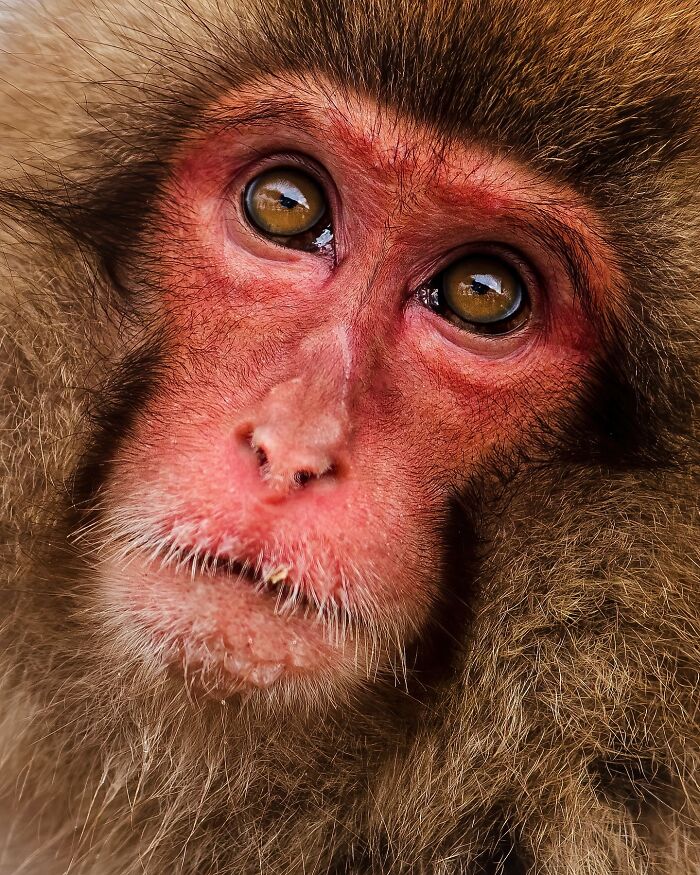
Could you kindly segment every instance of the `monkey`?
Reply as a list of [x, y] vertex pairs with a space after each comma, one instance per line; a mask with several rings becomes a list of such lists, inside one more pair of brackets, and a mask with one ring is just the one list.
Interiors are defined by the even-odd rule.
[[5, 875], [682, 875], [700, 868], [700, 594], [698, 542], [698, 330], [700, 274], [700, 5], [694, 0], [580, 0], [370, 0], [148, 0], [45, 0], [3, 4], [0, 160], [0, 874]]

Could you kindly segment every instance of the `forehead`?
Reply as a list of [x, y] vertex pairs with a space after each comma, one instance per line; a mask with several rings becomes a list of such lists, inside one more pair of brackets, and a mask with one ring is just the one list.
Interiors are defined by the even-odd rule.
[[417, 189], [431, 191], [435, 199], [462, 206], [467, 198], [472, 205], [480, 204], [492, 211], [511, 209], [536, 200], [539, 206], [574, 209], [584, 218], [579, 199], [573, 191], [545, 179], [523, 163], [458, 136], [450, 136], [395, 109], [350, 89], [338, 87], [320, 76], [286, 78], [275, 76], [246, 85], [222, 100], [213, 113], [213, 121], [258, 140], [274, 142], [276, 137], [285, 136], [292, 139], [300, 149], [336, 155], [363, 173], [368, 183], [374, 181], [386, 188], [390, 186], [406, 197]]
[[343, 88], [345, 84], [438, 129], [505, 147], [539, 169], [595, 195], [600, 177], [627, 186], [635, 169], [648, 162], [677, 157], [698, 131], [697, 50], [700, 28], [697, 5], [686, 0], [581, 0], [577, 5], [556, 0], [460, 0], [452, 1], [378, 0], [362, 5], [355, 0], [331, 0], [327, 3], [288, 0], [271, 11], [262, 34], [251, 34], [249, 69], [272, 71], [308, 71], [309, 76], [321, 73]]

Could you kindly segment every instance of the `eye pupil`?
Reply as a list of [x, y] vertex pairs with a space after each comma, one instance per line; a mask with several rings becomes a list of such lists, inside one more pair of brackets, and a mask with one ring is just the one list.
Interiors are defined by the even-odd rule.
[[[287, 195], [281, 194], [279, 201], [280, 205], [286, 209], [292, 209], [300, 205], [301, 205], [301, 201], [293, 199]], [[304, 207], [306, 204], [304, 201]]]
[[[481, 275], [478, 276], [473, 277], [471, 287], [474, 294], [481, 295], [485, 295], [491, 292], [495, 292], [500, 293], [501, 283], [494, 282], [494, 278]], [[490, 284], [487, 280], [491, 280]]]

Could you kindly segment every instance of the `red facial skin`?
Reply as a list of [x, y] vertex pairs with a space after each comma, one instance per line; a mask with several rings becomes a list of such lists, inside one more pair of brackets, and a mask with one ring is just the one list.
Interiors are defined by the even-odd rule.
[[[538, 225], [558, 220], [584, 241], [589, 255], [590, 284], [602, 303], [611, 281], [591, 217], [573, 194], [544, 182], [516, 164], [464, 143], [443, 144], [439, 155], [430, 132], [358, 98], [343, 103], [327, 84], [273, 80], [244, 89], [212, 110], [211, 121], [188, 138], [172, 168], [151, 250], [158, 257], [158, 294], [143, 302], [163, 328], [167, 351], [161, 387], [138, 414], [134, 436], [121, 448], [108, 489], [110, 549], [102, 568], [102, 599], [124, 644], [155, 663], [185, 661], [216, 694], [249, 687], [352, 686], [400, 663], [402, 648], [420, 631], [435, 602], [443, 557], [438, 532], [450, 493], [464, 485], [494, 447], [527, 447], [537, 423], [572, 407], [596, 343], [595, 331], [575, 299], [565, 268], [553, 250], [537, 242]], [[531, 290], [532, 316], [524, 329], [503, 337], [484, 337], [455, 326], [421, 304], [414, 293], [420, 285], [469, 249], [511, 254]], [[297, 155], [303, 169], [318, 168], [334, 215], [335, 257], [279, 247], [251, 227], [241, 207], [242, 189], [264, 167], [293, 164]], [[282, 589], [279, 600], [222, 565], [231, 560], [250, 563], [298, 588], [301, 602]], [[304, 109], [290, 117], [237, 125], [232, 121], [267, 102], [287, 99]], [[301, 486], [294, 480], [299, 471], [313, 476]], [[204, 557], [218, 567], [200, 570]]]

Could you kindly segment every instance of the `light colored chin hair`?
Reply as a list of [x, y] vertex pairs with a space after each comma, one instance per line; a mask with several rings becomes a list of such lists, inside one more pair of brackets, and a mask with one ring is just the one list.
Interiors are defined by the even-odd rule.
[[[0, 802], [0, 875], [61, 875], [65, 872], [65, 861], [56, 859], [55, 854], [37, 841], [36, 836], [25, 834], [22, 825], [18, 823], [14, 806], [7, 802]], [[94, 875], [103, 875], [96, 867], [93, 871]]]
[[[328, 800], [328, 812], [289, 809], [286, 816], [298, 818], [302, 837], [325, 817], [329, 836], [341, 810], [334, 807], [352, 792], [348, 774], [359, 774], [359, 748], [347, 734], [335, 732], [334, 737], [347, 768], [332, 774], [323, 755], [317, 764], [317, 746], [328, 751], [331, 739], [314, 714], [306, 723], [295, 714], [286, 726], [280, 721], [262, 721], [255, 701], [232, 703], [205, 702], [200, 709], [183, 692], [174, 694], [175, 685], [161, 691], [147, 690], [145, 677], [133, 681], [131, 706], [113, 708], [114, 700], [105, 689], [86, 713], [77, 690], [65, 690], [66, 701], [43, 711], [30, 695], [0, 688], [1, 699], [8, 707], [0, 718], [0, 748], [10, 761], [3, 761], [0, 796], [0, 875], [135, 875], [142, 872], [140, 860], [148, 857], [145, 872], [175, 872], [173, 860], [182, 854], [182, 830], [191, 831], [183, 873], [199, 872], [197, 860], [206, 860], [212, 848], [231, 846], [233, 871], [251, 871], [247, 848], [238, 869], [234, 830], [227, 821], [231, 814], [252, 805], [261, 817], [255, 825], [263, 842], [273, 837], [279, 828], [266, 812], [271, 789], [293, 799], [308, 783], [308, 768], [318, 774], [336, 802]], [[49, 733], [60, 752], [43, 758], [38, 744]], [[26, 760], [38, 749], [41, 762], [26, 781]], [[285, 751], [298, 751], [307, 744], [306, 757], [286, 759]], [[110, 719], [114, 737], [100, 739], [101, 729]], [[362, 715], [344, 707], [342, 715], [352, 723]], [[8, 802], [11, 792], [25, 780], [24, 793]], [[71, 715], [83, 713], [85, 722], [71, 723]], [[97, 678], [87, 679], [87, 686], [94, 690]]]

